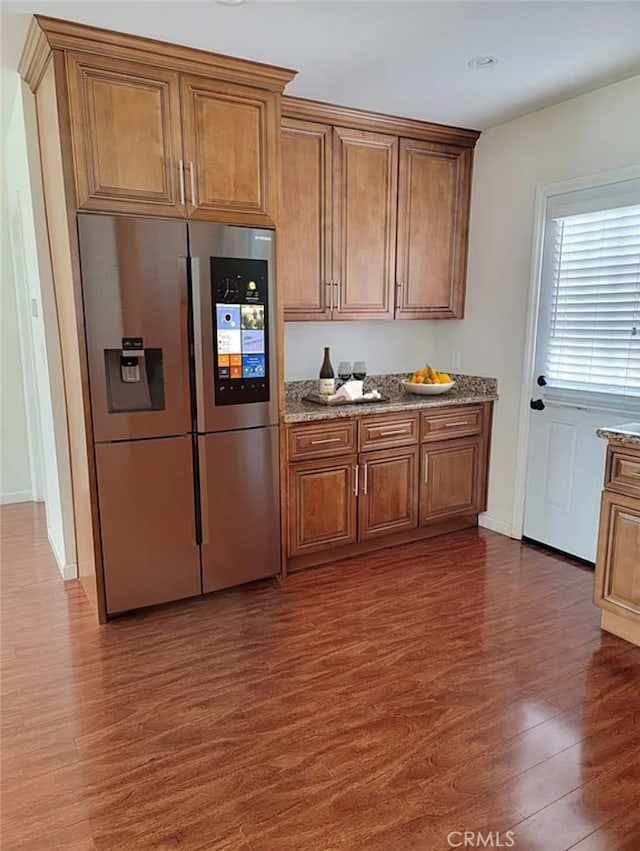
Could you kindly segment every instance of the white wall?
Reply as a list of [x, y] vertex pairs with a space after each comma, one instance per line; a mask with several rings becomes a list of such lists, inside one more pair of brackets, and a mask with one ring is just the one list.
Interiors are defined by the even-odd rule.
[[[44, 498], [49, 540], [62, 575], [67, 579], [76, 577], [76, 563], [69, 453], [62, 368], [41, 181], [34, 98], [17, 73], [3, 69], [3, 94], [10, 90], [13, 96], [8, 118], [3, 114], [3, 173], [7, 185], [3, 233], [8, 230], [13, 272], [16, 285], [18, 325], [21, 329], [27, 415], [25, 432], [34, 466], [41, 465], [40, 498]], [[2, 445], [12, 447], [12, 437], [2, 434]]]
[[340, 360], [351, 361], [364, 360], [369, 374], [411, 372], [427, 362], [435, 362], [439, 368], [451, 368], [453, 362], [442, 363], [436, 348], [434, 328], [440, 323], [436, 321], [415, 321], [344, 322], [286, 322], [285, 327], [285, 377], [286, 381], [317, 378], [323, 357], [323, 348], [329, 345], [332, 364], [336, 371]]
[[434, 331], [439, 360], [446, 363], [456, 351], [462, 354], [462, 371], [498, 377], [499, 401], [495, 407], [487, 524], [510, 535], [514, 518], [514, 487], [521, 381], [525, 344], [527, 302], [530, 278], [533, 220], [536, 186], [637, 164], [640, 160], [640, 77], [634, 77], [490, 129], [482, 134], [476, 148], [472, 196], [466, 319], [442, 323]]
[[32, 486], [27, 435], [23, 372], [22, 368], [17, 310], [6, 214], [6, 192], [2, 192], [2, 239], [1, 252], [2, 260], [0, 288], [1, 292], [0, 317], [0, 504], [32, 500]]

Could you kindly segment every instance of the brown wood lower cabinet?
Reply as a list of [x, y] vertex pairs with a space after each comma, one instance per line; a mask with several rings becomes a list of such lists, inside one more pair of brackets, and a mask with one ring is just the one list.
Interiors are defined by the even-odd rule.
[[480, 473], [481, 439], [459, 439], [423, 445], [421, 463], [420, 506], [420, 524], [444, 519], [462, 512], [480, 512], [481, 491], [480, 486]]
[[361, 486], [358, 509], [359, 519], [359, 540], [365, 540], [417, 527], [418, 513], [418, 446], [401, 449], [391, 449], [363, 454], [359, 456]]
[[640, 646], [640, 447], [610, 443], [608, 448], [604, 490], [602, 496], [594, 588], [594, 602], [603, 609], [602, 628]]
[[291, 465], [289, 469], [289, 533], [288, 542], [289, 556], [293, 557], [355, 542], [357, 533], [356, 518], [357, 460], [355, 455], [332, 459], [311, 461]]
[[[401, 543], [476, 525], [478, 513], [485, 510], [492, 402], [483, 402], [466, 405], [452, 405], [423, 412], [413, 411], [316, 421], [290, 425], [287, 434], [288, 472], [288, 503], [285, 507], [287, 530], [287, 569], [295, 570], [396, 543]], [[464, 424], [475, 436], [459, 436], [459, 425]], [[438, 440], [433, 438], [441, 420], [444, 424]], [[422, 444], [418, 423], [422, 423]]]

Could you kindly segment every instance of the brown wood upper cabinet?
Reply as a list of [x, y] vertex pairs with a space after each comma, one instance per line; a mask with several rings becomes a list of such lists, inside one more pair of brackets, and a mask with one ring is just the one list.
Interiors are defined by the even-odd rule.
[[273, 226], [276, 221], [279, 173], [279, 127], [280, 97], [285, 84], [295, 75], [289, 70], [43, 17], [35, 18], [22, 61], [23, 74], [35, 91], [53, 52], [64, 133], [71, 136], [73, 181], [75, 188], [74, 208], [102, 211], [178, 217], [260, 226]]
[[346, 319], [393, 318], [393, 290], [395, 250], [398, 140], [393, 136], [338, 127], [334, 129], [333, 162], [333, 294], [332, 309], [334, 318]]
[[190, 218], [233, 222], [240, 224], [272, 224], [275, 220], [276, 174], [275, 153], [278, 142], [276, 96], [272, 93], [200, 77], [182, 76], [181, 80], [186, 204]]
[[332, 149], [332, 128], [326, 125], [283, 118], [281, 143], [282, 161], [281, 203], [278, 240], [279, 254], [279, 282], [283, 289], [286, 317], [293, 320], [320, 320], [330, 318], [332, 269], [332, 205], [331, 201]]
[[392, 136], [294, 120], [284, 118], [282, 133], [282, 205], [279, 234], [280, 253], [279, 278], [283, 286], [286, 318], [301, 320], [387, 318], [393, 317], [393, 285], [394, 277], [398, 139]]
[[67, 67], [71, 128], [76, 169], [77, 206], [85, 209], [175, 216], [184, 215], [181, 199], [179, 165], [181, 149], [179, 74], [173, 72], [127, 61], [72, 52], [67, 55]]
[[279, 278], [284, 291], [285, 320], [457, 318], [463, 316], [464, 306], [469, 203], [473, 149], [478, 133], [291, 98], [284, 98], [282, 129], [282, 205], [279, 234], [280, 257]]
[[472, 156], [472, 149], [405, 139], [400, 140], [400, 157], [398, 203], [398, 242], [396, 272], [396, 318], [461, 318], [464, 311], [469, 202]]
[[115, 59], [70, 53], [67, 58], [71, 115], [78, 118], [71, 122], [74, 140], [78, 202], [79, 208], [183, 217], [251, 225], [273, 225], [275, 221], [277, 124], [277, 94], [202, 77], [176, 74], [154, 67]]

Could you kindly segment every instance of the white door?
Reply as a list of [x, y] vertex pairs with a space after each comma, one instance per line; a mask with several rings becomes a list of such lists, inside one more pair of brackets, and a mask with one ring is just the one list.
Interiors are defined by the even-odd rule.
[[548, 198], [542, 255], [541, 286], [534, 373], [531, 389], [530, 431], [523, 536], [594, 563], [607, 441], [596, 437], [596, 429], [634, 421], [640, 410], [640, 180], [627, 180], [590, 189], [552, 195]]

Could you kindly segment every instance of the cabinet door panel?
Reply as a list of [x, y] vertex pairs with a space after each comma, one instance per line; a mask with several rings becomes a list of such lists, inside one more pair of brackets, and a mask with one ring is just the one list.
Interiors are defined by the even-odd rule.
[[161, 69], [113, 59], [68, 53], [67, 66], [72, 133], [76, 168], [76, 186], [79, 208], [150, 214], [184, 216], [184, 208], [181, 204], [178, 167], [181, 148], [178, 74]]
[[334, 233], [333, 242], [334, 272], [333, 277], [336, 282], [334, 318], [346, 319], [389, 318], [393, 316], [393, 294], [395, 263], [398, 137], [334, 127], [333, 176]]
[[197, 77], [183, 76], [181, 82], [185, 160], [189, 217], [238, 224], [270, 225], [274, 223], [275, 189], [275, 152], [278, 141], [276, 133], [276, 96], [260, 90]]
[[278, 277], [283, 294], [285, 320], [320, 320], [330, 318], [331, 236], [331, 127], [283, 118], [281, 139], [282, 155], [282, 201], [280, 210], [278, 235], [279, 251]]
[[451, 516], [479, 511], [482, 497], [481, 492], [480, 471], [482, 440], [478, 439], [454, 440], [422, 446], [420, 497], [420, 525], [430, 521], [445, 519]]
[[356, 498], [355, 491], [356, 455], [343, 457], [335, 461], [330, 460], [301, 463], [289, 466], [289, 557], [330, 548], [356, 542]]
[[360, 455], [361, 485], [359, 501], [359, 539], [364, 540], [383, 536], [417, 527], [418, 513], [418, 446], [403, 450], [393, 449], [380, 451]]
[[617, 613], [632, 612], [640, 615], [640, 500], [604, 491], [602, 498], [599, 539], [596, 565], [594, 598], [596, 603], [609, 610]]
[[397, 299], [396, 318], [461, 318], [464, 310], [472, 149], [403, 139], [400, 143], [400, 159], [398, 201]]

